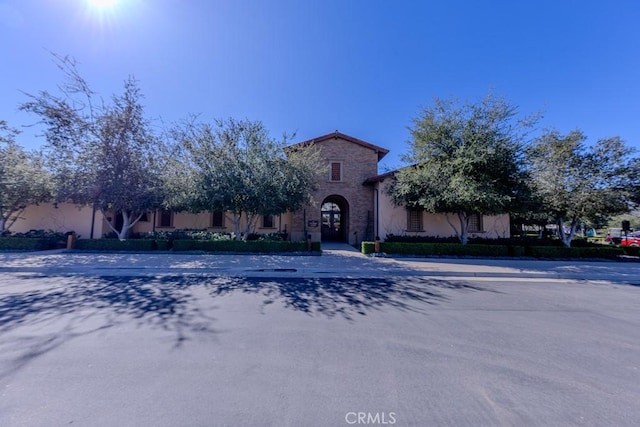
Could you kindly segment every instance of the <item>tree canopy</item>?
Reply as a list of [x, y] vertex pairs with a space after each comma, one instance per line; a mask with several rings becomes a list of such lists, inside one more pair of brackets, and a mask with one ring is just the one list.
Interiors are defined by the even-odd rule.
[[530, 171], [536, 192], [542, 203], [542, 209], [556, 224], [557, 237], [569, 247], [581, 222], [588, 222], [593, 225], [604, 224], [611, 216], [628, 212], [631, 206], [633, 183], [633, 164], [638, 161], [630, 158], [631, 151], [618, 136], [597, 141], [593, 146], [586, 145], [586, 137], [581, 131], [576, 130], [563, 135], [553, 129], [540, 136], [529, 149]]
[[42, 159], [38, 153], [26, 151], [16, 143], [15, 138], [19, 132], [15, 129], [10, 127], [4, 120], [0, 120], [0, 236], [9, 230], [28, 205], [49, 201], [51, 197], [50, 177], [43, 166]]
[[[403, 157], [404, 161], [412, 165], [399, 170], [389, 189], [389, 194], [397, 205], [423, 209], [429, 212], [445, 214], [455, 234], [462, 243], [467, 243], [469, 218], [475, 214], [481, 215], [504, 213], [516, 208], [528, 193], [526, 172], [524, 166], [523, 147], [527, 129], [535, 123], [535, 117], [517, 120], [517, 108], [503, 99], [490, 94], [478, 103], [461, 103], [457, 101], [436, 99], [433, 105], [423, 110], [415, 119], [411, 131], [410, 152]], [[458, 217], [457, 225], [451, 219], [450, 214]]]
[[125, 81], [123, 92], [113, 96], [109, 102], [99, 99], [76, 69], [75, 61], [67, 57], [55, 57], [56, 63], [66, 76], [58, 95], [44, 91], [28, 96], [29, 100], [21, 105], [22, 110], [36, 114], [45, 128], [44, 135], [47, 141], [45, 149], [49, 166], [53, 173], [57, 200], [92, 205], [104, 213], [109, 212], [122, 216], [122, 226], [116, 230], [115, 221], [109, 225], [121, 240], [126, 237], [129, 231], [146, 211], [159, 207], [162, 201], [162, 182], [160, 178], [160, 158], [157, 154], [159, 141], [152, 133], [141, 103], [142, 96], [135, 80], [131, 77]]
[[[271, 138], [263, 124], [258, 121], [229, 119], [216, 121], [213, 125], [205, 123], [191, 123], [174, 129], [172, 133], [178, 147], [182, 147], [180, 157], [182, 174], [191, 178], [175, 181], [175, 185], [169, 185], [174, 207], [197, 212], [205, 210], [231, 212], [236, 238], [245, 237], [250, 233], [258, 217], [264, 215], [278, 215], [290, 210], [298, 209], [310, 200], [311, 193], [315, 189], [319, 162], [317, 150], [312, 146], [287, 149], [287, 136], [281, 142]], [[245, 230], [240, 230], [241, 218], [245, 218]]]

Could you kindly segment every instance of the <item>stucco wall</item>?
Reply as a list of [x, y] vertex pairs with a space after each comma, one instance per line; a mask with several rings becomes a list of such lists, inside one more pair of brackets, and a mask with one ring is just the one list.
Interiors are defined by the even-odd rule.
[[[55, 205], [48, 203], [44, 203], [37, 205], [31, 205], [26, 208], [24, 212], [11, 228], [10, 231], [15, 232], [25, 232], [34, 229], [52, 230], [58, 232], [63, 232], [74, 231], [83, 238], [89, 238], [91, 231], [91, 222], [92, 208], [87, 206], [79, 207], [73, 204], [61, 203]], [[101, 212], [96, 212], [96, 218], [94, 235], [99, 238], [101, 234], [98, 230], [102, 217]]]
[[[183, 229], [205, 229], [209, 231], [232, 232], [234, 231], [233, 217], [231, 213], [227, 213], [224, 222], [224, 227], [211, 227], [211, 212], [206, 212], [197, 213], [173, 212], [173, 222], [171, 227], [159, 227], [159, 214], [156, 215], [155, 220], [156, 224], [155, 231], [169, 231]], [[263, 227], [262, 218], [257, 218], [255, 229], [256, 233], [264, 234], [287, 230], [291, 227], [288, 213], [283, 215], [274, 217], [274, 227], [268, 228]], [[154, 230], [153, 224], [154, 218], [153, 212], [147, 215], [148, 221], [138, 222], [133, 229], [134, 232], [150, 232]], [[245, 225], [244, 219], [241, 223], [241, 229], [243, 232]]]
[[[378, 210], [379, 214], [378, 225], [378, 234], [383, 241], [387, 234], [418, 236], [433, 236], [446, 237], [455, 236], [455, 233], [448, 221], [446, 214], [436, 214], [423, 212], [423, 231], [419, 232], [407, 231], [407, 210], [403, 207], [399, 207], [393, 204], [390, 198], [385, 192], [389, 183], [389, 179], [386, 180], [376, 186], [379, 195]], [[510, 236], [510, 223], [508, 214], [503, 214], [499, 215], [486, 215], [482, 217], [483, 227], [483, 233], [469, 233], [469, 237], [499, 238]], [[458, 217], [454, 214], [450, 214], [449, 219], [459, 230], [459, 222]]]
[[[354, 232], [358, 231], [358, 240], [362, 241], [366, 232], [368, 215], [373, 215], [373, 187], [361, 185], [366, 179], [377, 174], [378, 154], [374, 150], [337, 137], [316, 143], [326, 164], [326, 169], [319, 182], [319, 188], [313, 194], [314, 204], [292, 214], [292, 240], [304, 240], [304, 214], [306, 210], [306, 222], [315, 221], [320, 225], [316, 227], [307, 227], [307, 231], [311, 236], [313, 241], [321, 241], [321, 207], [324, 200], [328, 197], [333, 195], [342, 196], [348, 205], [347, 220], [344, 224], [346, 237], [349, 243], [353, 244], [356, 238]], [[330, 181], [329, 166], [331, 162], [342, 162], [342, 180], [338, 182]]]

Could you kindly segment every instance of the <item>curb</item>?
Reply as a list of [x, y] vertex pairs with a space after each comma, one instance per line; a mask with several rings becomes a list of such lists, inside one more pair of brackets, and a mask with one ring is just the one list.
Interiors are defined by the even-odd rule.
[[554, 273], [498, 272], [425, 271], [413, 270], [382, 271], [372, 270], [300, 268], [241, 268], [219, 267], [185, 268], [151, 267], [92, 267], [84, 269], [69, 267], [0, 267], [0, 273], [28, 273], [49, 276], [92, 276], [96, 277], [107, 276], [134, 277], [167, 276], [188, 276], [254, 278], [312, 279], [316, 278], [339, 279], [357, 279], [404, 278], [414, 277], [439, 279], [447, 278], [508, 279], [519, 280], [523, 279], [534, 280], [561, 280], [621, 282], [631, 283], [635, 280], [631, 277], [598, 277], [599, 275], [588, 277], [583, 275]]

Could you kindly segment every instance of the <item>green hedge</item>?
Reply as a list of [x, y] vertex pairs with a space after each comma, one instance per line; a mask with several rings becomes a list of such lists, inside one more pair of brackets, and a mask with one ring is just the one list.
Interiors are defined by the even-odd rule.
[[[380, 242], [380, 252], [405, 255], [434, 256], [448, 255], [455, 256], [487, 256], [492, 257], [507, 256], [511, 255], [509, 251], [510, 247], [506, 246], [477, 244], [469, 245], [465, 245], [454, 243], [412, 243], [390, 242]], [[374, 252], [374, 242], [362, 242], [362, 252], [366, 254]]]
[[3, 237], [0, 240], [0, 250], [9, 250], [32, 251], [55, 249], [57, 246], [57, 240], [42, 238], [4, 237]]
[[[115, 239], [80, 239], [75, 242], [74, 249], [85, 250], [110, 251], [152, 251], [157, 250], [164, 251], [172, 249], [176, 251], [193, 251], [226, 252], [264, 253], [285, 252], [307, 252], [306, 242], [274, 241], [268, 241], [264, 240], [256, 241], [212, 240], [176, 240], [172, 242], [163, 240], [141, 239], [131, 239], [122, 241]], [[320, 252], [320, 242], [312, 242], [312, 251]]]
[[156, 240], [157, 250], [163, 251], [167, 251], [173, 248], [173, 241], [163, 240]]
[[625, 247], [621, 247], [621, 248], [624, 252], [625, 255], [634, 256], [640, 256], [640, 247], [636, 246], [623, 246]]
[[[173, 251], [187, 251], [196, 250], [214, 252], [240, 252], [261, 253], [284, 252], [307, 252], [306, 242], [276, 241], [269, 241], [265, 240], [251, 241], [221, 240], [214, 241], [208, 240], [174, 240], [173, 245]], [[319, 242], [312, 242], [312, 251], [319, 252], [321, 247]]]
[[509, 256], [516, 257], [522, 257], [527, 256], [526, 251], [526, 247], [522, 246], [509, 245], [511, 246], [507, 246], [508, 250]]
[[[391, 254], [425, 256], [468, 256], [491, 257], [515, 257], [528, 256], [538, 258], [599, 258], [614, 259], [618, 256], [624, 254], [626, 249], [608, 246], [598, 247], [576, 247], [532, 246], [528, 247], [509, 245], [460, 244], [450, 243], [418, 243], [380, 242], [380, 251]], [[361, 249], [363, 254], [370, 254], [374, 252], [374, 242], [362, 242]]]
[[599, 258], [614, 259], [618, 256], [624, 254], [624, 252], [621, 248], [605, 246], [601, 247], [554, 247], [533, 246], [525, 248], [527, 255], [537, 258]]
[[87, 250], [121, 251], [151, 251], [157, 249], [157, 244], [154, 240], [140, 239], [132, 239], [121, 241], [117, 239], [80, 239], [75, 242], [74, 249]]

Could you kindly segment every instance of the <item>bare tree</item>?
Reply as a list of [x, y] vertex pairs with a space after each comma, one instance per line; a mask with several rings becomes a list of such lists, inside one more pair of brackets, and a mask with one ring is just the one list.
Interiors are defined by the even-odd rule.
[[72, 58], [54, 55], [56, 65], [63, 73], [66, 81], [58, 87], [60, 94], [54, 95], [44, 90], [34, 95], [28, 93], [29, 100], [20, 106], [22, 110], [36, 114], [45, 128], [47, 143], [45, 151], [49, 165], [53, 172], [57, 201], [71, 201], [78, 204], [92, 205], [105, 214], [122, 215], [122, 226], [118, 229], [113, 222], [108, 224], [120, 239], [125, 239], [131, 229], [145, 212], [162, 205], [162, 188], [160, 159], [156, 154], [160, 140], [152, 133], [141, 102], [142, 96], [135, 79], [129, 78], [125, 81], [122, 94], [113, 95], [109, 103], [97, 97], [77, 70], [76, 63]]

